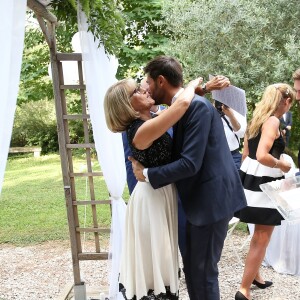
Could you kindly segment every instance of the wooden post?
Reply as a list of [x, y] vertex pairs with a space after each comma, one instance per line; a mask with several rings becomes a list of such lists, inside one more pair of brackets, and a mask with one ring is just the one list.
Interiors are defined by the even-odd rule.
[[73, 269], [74, 281], [75, 285], [83, 286], [81, 281], [80, 274], [79, 262], [77, 253], [78, 253], [76, 238], [76, 227], [74, 222], [75, 218], [73, 211], [71, 193], [71, 189], [68, 164], [68, 157], [66, 145], [66, 135], [63, 122], [64, 121], [63, 116], [62, 102], [60, 90], [60, 80], [61, 75], [59, 71], [58, 62], [56, 56], [56, 51], [55, 30], [55, 26], [56, 25], [52, 24], [50, 31], [49, 37], [50, 41], [50, 55], [52, 75], [54, 96], [55, 100], [56, 113], [57, 123], [57, 128], [59, 144], [59, 151], [61, 159], [61, 164], [65, 196], [68, 215], [68, 220], [70, 236], [71, 244], [72, 255]]
[[[53, 86], [56, 114], [59, 149], [65, 198], [67, 211], [69, 229], [72, 257], [74, 284], [74, 294], [75, 300], [86, 300], [86, 286], [81, 280], [79, 262], [85, 260], [99, 260], [108, 259], [108, 253], [101, 250], [99, 238], [101, 234], [107, 234], [111, 230], [107, 228], [100, 228], [97, 217], [97, 205], [111, 205], [110, 200], [97, 200], [95, 194], [94, 187], [94, 176], [103, 176], [102, 172], [94, 172], [92, 167], [91, 158], [91, 149], [96, 146], [90, 142], [89, 133], [89, 122], [90, 116], [87, 111], [87, 107], [82, 68], [82, 58], [81, 54], [75, 53], [69, 54], [57, 53], [55, 35], [55, 25], [57, 22], [56, 17], [49, 13], [45, 7], [37, 0], [28, 0], [27, 4], [36, 13], [38, 21], [50, 50], [50, 57]], [[66, 89], [79, 89], [82, 107], [82, 114], [76, 115], [67, 113], [67, 104], [65, 92]], [[79, 80], [79, 84], [65, 85], [64, 81], [62, 63], [63, 60], [70, 61], [76, 61], [78, 66]], [[72, 144], [70, 140], [69, 129], [69, 120], [81, 120], [83, 124], [84, 134], [84, 143], [80, 144]], [[85, 148], [87, 163], [87, 172], [75, 172], [73, 165], [72, 149]], [[90, 199], [77, 199], [75, 184], [75, 179], [79, 177], [86, 177], [89, 184]], [[91, 205], [92, 217], [93, 223], [91, 227], [84, 228], [80, 227], [78, 211], [78, 206], [86, 206]], [[95, 252], [83, 252], [81, 241], [82, 233], [94, 233], [95, 243]]]
[[43, 4], [36, 0], [27, 0], [27, 6], [32, 10], [36, 13], [35, 14], [52, 23], [55, 24], [57, 23], [57, 19], [56, 16], [55, 16], [47, 10], [47, 9]]

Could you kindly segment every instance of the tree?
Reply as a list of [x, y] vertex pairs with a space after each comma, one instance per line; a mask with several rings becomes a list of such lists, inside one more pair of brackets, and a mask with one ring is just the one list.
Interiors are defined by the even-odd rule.
[[[176, 57], [183, 63], [186, 79], [201, 75], [207, 80], [208, 74], [223, 74], [228, 76], [233, 84], [246, 90], [247, 100], [250, 117], [256, 102], [260, 100], [263, 91], [267, 85], [278, 82], [286, 82], [292, 84], [291, 78], [293, 71], [299, 67], [300, 33], [299, 21], [300, 11], [296, 9], [299, 5], [298, 0], [255, 0], [251, 1], [243, 0], [200, 0], [196, 1], [188, 0], [165, 0], [163, 8], [163, 26], [171, 35], [170, 42], [164, 51], [168, 54]], [[295, 146], [299, 139], [298, 133], [300, 128], [294, 126], [292, 131], [291, 146]], [[293, 108], [295, 120], [297, 115], [296, 108]]]
[[162, 28], [160, 24], [162, 17], [162, 0], [123, 0], [122, 4], [126, 27], [125, 34], [124, 43], [121, 48], [118, 56], [119, 60], [118, 78], [122, 78], [130, 76], [137, 77], [141, 77], [142, 75], [141, 69], [149, 60], [158, 55], [164, 54], [163, 46], [168, 41], [168, 34]]
[[[18, 99], [17, 103], [19, 105], [25, 102], [32, 101], [37, 101], [43, 99], [53, 100], [53, 91], [52, 82], [50, 79], [48, 72], [48, 67], [50, 62], [49, 49], [42, 32], [39, 27], [30, 25], [29, 19], [30, 20], [34, 18], [33, 12], [27, 12], [27, 19], [29, 24], [26, 28], [25, 33], [23, 59], [22, 62]], [[71, 40], [73, 36], [77, 31], [77, 25], [66, 22], [60, 22], [60, 23], [56, 30], [57, 48], [59, 52], [72, 52]]]
[[299, 36], [300, 30], [297, 25], [300, 15], [300, 11], [295, 9], [298, 5], [298, 0], [284, 0], [275, 1], [267, 0], [236, 0], [232, 1], [224, 0], [202, 0], [198, 1], [184, 0], [166, 0], [163, 11], [164, 21], [164, 27], [171, 32], [171, 42], [165, 51], [170, 54], [176, 55], [185, 66], [186, 77], [219, 73], [229, 76], [233, 83], [247, 90], [247, 97], [253, 102], [257, 101], [263, 88], [270, 83], [281, 81], [290, 81], [292, 71], [297, 68], [297, 63], [300, 46]]
[[[107, 53], [117, 55], [123, 42], [124, 28], [124, 21], [121, 12], [120, 2], [113, 0], [79, 0], [81, 6], [87, 17], [88, 30], [92, 32], [95, 37], [99, 39], [104, 46]], [[57, 16], [58, 20], [73, 27], [77, 25], [77, 9], [76, 0], [52, 0], [49, 5], [49, 9], [53, 10], [53, 13]]]
[[[38, 145], [42, 147], [42, 152], [57, 151], [58, 145], [55, 115], [55, 111], [53, 99], [53, 87], [48, 72], [48, 68], [50, 61], [48, 44], [47, 46], [42, 32], [39, 27], [29, 25], [25, 31], [24, 48], [22, 65], [21, 69], [20, 84], [13, 132], [12, 137], [12, 145], [18, 146], [33, 145]], [[56, 31], [57, 46], [58, 52], [72, 52], [71, 40], [73, 36], [77, 31], [77, 25], [61, 21]], [[81, 106], [79, 91], [67, 91], [69, 104], [69, 113], [79, 113]], [[72, 142], [77, 141], [82, 135], [82, 129], [74, 122], [70, 122], [70, 133]], [[33, 19], [33, 14], [28, 11], [28, 20]]]
[[[162, 5], [162, 0], [121, 0], [117, 1], [111, 0], [79, 0], [81, 6], [87, 16], [89, 29], [100, 41], [104, 46], [107, 53], [116, 55], [119, 60], [118, 78], [122, 78], [128, 76], [139, 77], [141, 72], [141, 67], [152, 58], [163, 53], [163, 46], [167, 39], [166, 31], [162, 30], [160, 24], [162, 17], [161, 11]], [[57, 17], [59, 22], [64, 24], [67, 34], [69, 28], [73, 29], [77, 27], [77, 8], [75, 0], [52, 0], [48, 7]]]

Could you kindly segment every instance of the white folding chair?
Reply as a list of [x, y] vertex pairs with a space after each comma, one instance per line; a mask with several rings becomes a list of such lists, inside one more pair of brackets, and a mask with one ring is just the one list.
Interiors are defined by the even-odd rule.
[[234, 230], [240, 221], [240, 220], [241, 219], [234, 217], [229, 221], [227, 235], [225, 241], [228, 240], [232, 248], [234, 253], [237, 258], [239, 263], [242, 264], [242, 262], [234, 244], [231, 238], [232, 235]]
[[239, 250], [243, 250], [246, 246], [250, 246], [247, 244], [249, 244], [252, 238], [252, 234], [249, 234], [242, 245], [239, 249]]

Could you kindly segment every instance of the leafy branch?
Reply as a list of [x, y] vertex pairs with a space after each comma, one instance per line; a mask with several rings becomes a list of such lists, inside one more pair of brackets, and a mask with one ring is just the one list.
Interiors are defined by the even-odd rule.
[[[87, 16], [88, 30], [92, 32], [95, 38], [100, 40], [108, 54], [118, 54], [122, 45], [125, 25], [118, 2], [111, 0], [79, 0], [83, 10]], [[73, 27], [77, 25], [77, 7], [76, 0], [52, 0], [49, 5], [58, 19], [58, 21], [67, 23]]]

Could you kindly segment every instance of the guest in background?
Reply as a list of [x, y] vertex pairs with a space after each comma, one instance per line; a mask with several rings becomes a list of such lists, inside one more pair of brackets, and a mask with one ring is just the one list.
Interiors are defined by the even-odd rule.
[[240, 174], [244, 188], [248, 206], [240, 211], [239, 217], [242, 222], [255, 224], [254, 230], [245, 264], [244, 272], [240, 288], [235, 296], [235, 300], [251, 300], [250, 289], [252, 283], [262, 289], [269, 287], [273, 283], [270, 281], [265, 281], [259, 271], [263, 259], [273, 231], [274, 227], [281, 224], [282, 217], [266, 194], [262, 192], [259, 186], [260, 184], [284, 178], [283, 173], [287, 173], [292, 166], [280, 156], [284, 153], [285, 144], [280, 131], [280, 119], [290, 108], [295, 97], [295, 94], [291, 86], [283, 83], [279, 83], [268, 86], [265, 91], [261, 100], [257, 105], [254, 111], [253, 116], [246, 131], [244, 142], [243, 159]]
[[283, 134], [284, 140], [285, 138], [285, 143], [286, 147], [289, 147], [289, 142], [291, 134], [292, 122], [292, 112], [289, 111], [285, 113], [281, 119], [280, 117], [280, 122], [281, 126], [280, 126]]
[[300, 101], [300, 68], [298, 69], [294, 72], [292, 77], [294, 81], [294, 87], [296, 94], [296, 101]]
[[225, 105], [218, 101], [213, 101], [215, 102], [215, 106], [220, 115], [222, 120], [226, 138], [232, 156], [235, 164], [238, 170], [240, 169], [242, 156], [240, 152], [240, 139], [244, 137], [245, 132], [247, 124], [246, 117], [245, 117], [232, 109], [226, 105]]
[[[296, 92], [296, 100], [298, 103], [299, 106], [300, 102], [300, 68], [293, 73], [294, 87], [294, 88]], [[300, 175], [300, 143], [299, 141], [298, 148], [299, 146], [298, 155], [298, 163], [299, 173], [298, 171], [297, 175]], [[300, 118], [300, 113], [299, 116]]]

